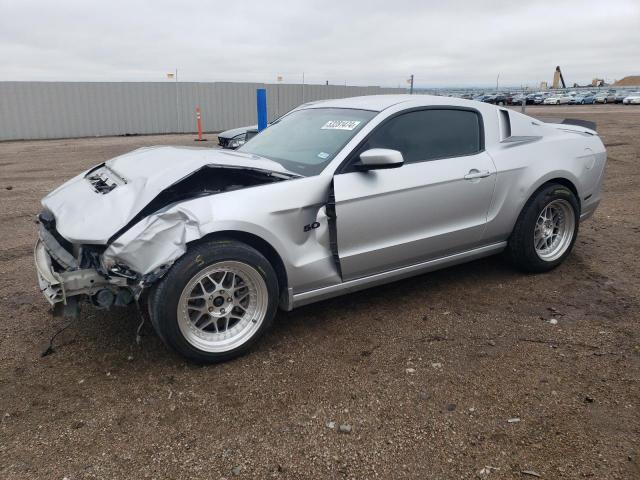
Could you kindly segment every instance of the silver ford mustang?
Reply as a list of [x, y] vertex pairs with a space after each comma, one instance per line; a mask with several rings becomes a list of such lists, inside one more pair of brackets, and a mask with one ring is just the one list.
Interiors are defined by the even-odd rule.
[[516, 266], [527, 272], [551, 271], [568, 256], [577, 237], [579, 222], [591, 216], [600, 202], [606, 151], [594, 129], [569, 123], [546, 123], [507, 109], [483, 103], [446, 97], [400, 95], [363, 97], [321, 102], [294, 109], [236, 151], [178, 147], [142, 148], [94, 167], [67, 182], [43, 198], [35, 256], [40, 288], [54, 308], [73, 311], [81, 298], [102, 309], [137, 302], [165, 343], [196, 362], [213, 362], [232, 358], [247, 351], [271, 324], [278, 307], [287, 310], [334, 296], [505, 251]]

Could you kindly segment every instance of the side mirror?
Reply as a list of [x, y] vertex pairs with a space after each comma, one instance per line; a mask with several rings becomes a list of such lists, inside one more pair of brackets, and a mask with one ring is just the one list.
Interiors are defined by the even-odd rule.
[[381, 169], [397, 168], [403, 165], [404, 161], [402, 153], [396, 150], [377, 148], [370, 149], [360, 154], [360, 162], [355, 164], [355, 169], [362, 171]]

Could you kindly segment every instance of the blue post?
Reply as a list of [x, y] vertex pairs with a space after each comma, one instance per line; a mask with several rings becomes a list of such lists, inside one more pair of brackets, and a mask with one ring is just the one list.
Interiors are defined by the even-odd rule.
[[258, 131], [263, 131], [267, 126], [267, 104], [266, 89], [257, 89], [257, 104], [258, 126]]

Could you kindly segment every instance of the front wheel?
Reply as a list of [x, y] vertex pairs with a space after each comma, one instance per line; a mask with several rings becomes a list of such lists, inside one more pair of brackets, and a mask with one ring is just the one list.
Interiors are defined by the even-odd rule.
[[514, 264], [521, 269], [528, 272], [545, 272], [557, 267], [569, 255], [577, 236], [579, 224], [579, 206], [575, 194], [565, 186], [558, 184], [549, 184], [537, 191], [529, 200], [523, 209], [517, 221], [509, 241], [507, 252]]
[[164, 343], [189, 359], [199, 363], [211, 363], [228, 360], [245, 353], [270, 326], [277, 310], [278, 284], [275, 272], [268, 260], [259, 252], [248, 245], [233, 240], [217, 240], [196, 245], [175, 263], [167, 274], [155, 288], [150, 297], [150, 309], [153, 325]]

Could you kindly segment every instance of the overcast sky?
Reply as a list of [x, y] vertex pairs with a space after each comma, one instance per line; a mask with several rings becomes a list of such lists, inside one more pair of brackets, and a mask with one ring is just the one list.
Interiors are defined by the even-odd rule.
[[300, 83], [304, 71], [307, 82], [363, 85], [402, 86], [413, 72], [417, 86], [495, 85], [498, 73], [501, 85], [535, 84], [542, 80], [551, 81], [555, 65], [561, 65], [567, 84], [590, 82], [594, 76], [612, 80], [640, 72], [640, 0], [575, 1], [557, 0], [516, 1], [346, 0], [253, 1], [131, 0], [0, 0], [0, 80], [137, 81], [166, 81], [166, 73], [178, 67], [180, 81], [248, 81], [275, 82], [279, 74], [285, 83]]

